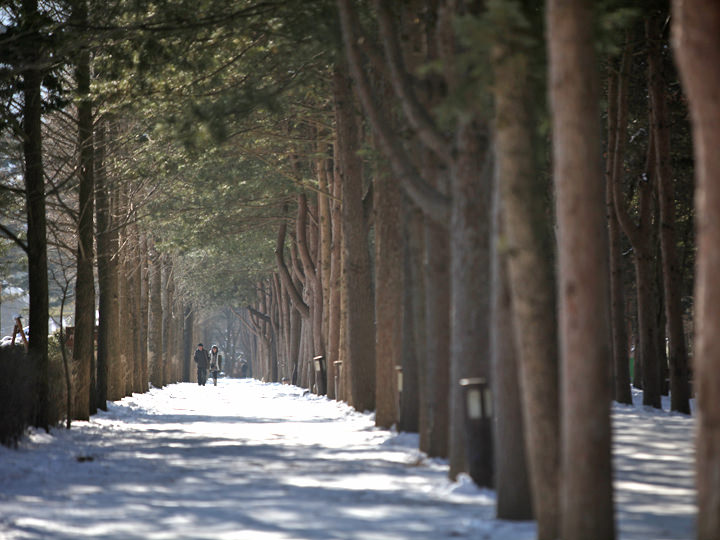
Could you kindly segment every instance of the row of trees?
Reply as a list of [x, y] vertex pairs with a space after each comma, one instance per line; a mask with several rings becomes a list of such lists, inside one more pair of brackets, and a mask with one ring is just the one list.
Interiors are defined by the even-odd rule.
[[[638, 4], [549, 1], [544, 10], [532, 2], [299, 2], [178, 2], [162, 7], [77, 0], [44, 4], [23, 0], [6, 7], [3, 42], [3, 137], [15, 136], [23, 162], [8, 160], [5, 192], [26, 198], [27, 219], [3, 220], [2, 231], [25, 250], [29, 261], [31, 352], [39, 358], [38, 425], [47, 425], [45, 411], [48, 292], [46, 238], [52, 258], [75, 266], [74, 417], [84, 418], [107, 400], [192, 376], [189, 360], [194, 342], [220, 334], [243, 350], [255, 375], [271, 382], [286, 379], [375, 413], [377, 425], [419, 432], [421, 451], [449, 459], [451, 477], [468, 470], [477, 482], [497, 488], [499, 518], [537, 518], [539, 538], [614, 537], [609, 401], [631, 402], [631, 372], [647, 406], [659, 407], [667, 378], [673, 410], [688, 413], [691, 394], [688, 345], [695, 255], [692, 221], [698, 216], [698, 273], [693, 380], [699, 399], [699, 538], [710, 538], [719, 514], [712, 479], [714, 430], [711, 280], [713, 207], [709, 182], [714, 115], [709, 103], [718, 22], [711, 2], [677, 2], [672, 21], [685, 93], [679, 87], [669, 44], [670, 5], [656, 0]], [[460, 378], [490, 380], [495, 401], [494, 440], [468, 435]], [[697, 206], [692, 203], [692, 147], [698, 164]], [[493, 466], [476, 469], [472, 456], [494, 456]], [[94, 306], [99, 307], [97, 357], [93, 348]], [[688, 99], [695, 129], [693, 147], [686, 118]], [[322, 371], [312, 360], [324, 357]]]

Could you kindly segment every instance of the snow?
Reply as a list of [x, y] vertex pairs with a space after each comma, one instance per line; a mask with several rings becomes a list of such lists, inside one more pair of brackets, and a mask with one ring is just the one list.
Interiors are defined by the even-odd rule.
[[[288, 385], [266, 384], [250, 379], [221, 379], [216, 387], [182, 383], [125, 398], [86, 422], [75, 422], [72, 429], [30, 433], [17, 451], [0, 447], [0, 539], [232, 539], [265, 540], [317, 539], [380, 540], [461, 538], [503, 540], [534, 540], [536, 529], [533, 522], [513, 523], [494, 519], [495, 492], [478, 488], [464, 475], [454, 483], [447, 480], [447, 462], [427, 458], [417, 450], [418, 436], [375, 428], [372, 415]], [[693, 481], [692, 418], [630, 406], [614, 405], [617, 520], [622, 540], [692, 538], [695, 509]]]

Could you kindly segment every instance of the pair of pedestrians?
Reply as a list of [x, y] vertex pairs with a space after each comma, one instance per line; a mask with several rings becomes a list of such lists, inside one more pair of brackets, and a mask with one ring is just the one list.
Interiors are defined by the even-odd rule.
[[209, 353], [203, 348], [203, 344], [199, 343], [194, 354], [194, 361], [197, 366], [197, 377], [199, 386], [206, 386], [207, 378], [208, 367], [216, 387], [219, 373], [222, 368], [222, 356], [219, 352], [217, 345], [213, 345]]

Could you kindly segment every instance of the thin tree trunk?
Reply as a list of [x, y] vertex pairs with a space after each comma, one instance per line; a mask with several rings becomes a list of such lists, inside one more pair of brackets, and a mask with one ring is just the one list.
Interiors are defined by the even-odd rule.
[[148, 329], [148, 359], [150, 378], [150, 383], [155, 387], [160, 389], [163, 385], [162, 322], [161, 273], [161, 267], [160, 256], [155, 249], [153, 245], [150, 245], [149, 254], [149, 306]]
[[[163, 369], [162, 382], [163, 386], [174, 382], [173, 348], [172, 327], [172, 307], [173, 301], [172, 278], [172, 263], [168, 255], [162, 256], [161, 269], [161, 295], [162, 315], [161, 319], [162, 323], [162, 347]], [[208, 350], [210, 349], [211, 343], [206, 344]]]
[[[143, 233], [141, 243], [140, 266], [140, 278], [141, 282], [140, 289], [140, 326], [141, 330], [140, 341], [141, 375], [141, 392], [148, 391], [149, 374], [148, 355], [148, 322], [149, 300], [149, 274], [148, 251], [148, 237]], [[189, 373], [183, 380], [189, 381]]]
[[599, 85], [593, 38], [593, 5], [588, 0], [549, 0], [547, 13], [550, 69], [549, 87], [552, 113], [553, 155], [558, 233], [558, 295], [562, 389], [561, 433], [562, 437], [561, 538], [567, 540], [588, 538], [611, 540], [615, 535], [613, 504], [610, 412], [611, 391], [607, 361], [610, 356], [608, 241], [607, 237], [601, 155], [599, 104]]
[[720, 528], [720, 412], [720, 284], [717, 277], [720, 236], [720, 222], [717, 217], [720, 206], [720, 120], [720, 100], [718, 96], [720, 81], [720, 4], [713, 0], [673, 0], [673, 42], [682, 82], [689, 100], [694, 147], [696, 186], [695, 199], [696, 213], [697, 249], [695, 291], [695, 331], [694, 358], [697, 416], [696, 455], [696, 472], [698, 511], [696, 536], [698, 540], [716, 539]]
[[424, 341], [425, 317], [422, 259], [423, 216], [405, 196], [403, 203], [403, 282], [404, 298], [402, 336], [403, 334], [402, 350], [403, 384], [401, 400], [401, 409], [399, 430], [411, 432], [418, 432], [420, 436], [420, 450], [425, 452], [429, 446], [429, 433], [425, 403], [427, 383], [425, 370], [420, 367], [426, 365]]
[[[613, 193], [613, 186], [622, 181], [619, 177], [623, 169], [624, 152], [626, 135], [626, 96], [621, 97], [624, 105], [620, 106], [619, 78], [627, 78], [629, 69], [629, 44], [626, 44], [621, 63], [619, 76], [612, 71], [608, 81], [608, 157], [606, 167], [606, 200], [610, 262], [611, 306], [611, 318], [613, 345], [614, 399], [620, 403], [632, 404], [625, 312], [625, 303], [620, 225], [618, 221]], [[626, 92], [627, 83], [623, 81], [622, 86]], [[613, 65], [610, 69], [615, 70]]]
[[[342, 286], [341, 277], [342, 267], [341, 232], [341, 213], [342, 185], [339, 165], [338, 146], [337, 141], [334, 147], [334, 168], [332, 178], [332, 189], [333, 197], [331, 203], [331, 232], [332, 236], [329, 284], [330, 295], [328, 301], [328, 333], [327, 346], [328, 382], [333, 391], [328, 396], [338, 400], [344, 399], [343, 395], [339, 395], [341, 379], [341, 369], [336, 362], [340, 362], [341, 308], [341, 292]], [[335, 382], [336, 378], [338, 394], [335, 391]]]

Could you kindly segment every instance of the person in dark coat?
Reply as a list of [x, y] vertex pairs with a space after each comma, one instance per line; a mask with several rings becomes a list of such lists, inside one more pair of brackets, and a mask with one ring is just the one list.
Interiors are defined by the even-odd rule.
[[207, 371], [209, 364], [209, 359], [207, 351], [203, 349], [203, 344], [199, 343], [196, 350], [194, 354], [194, 361], [197, 366], [197, 373], [198, 385], [205, 386], [207, 379]]

